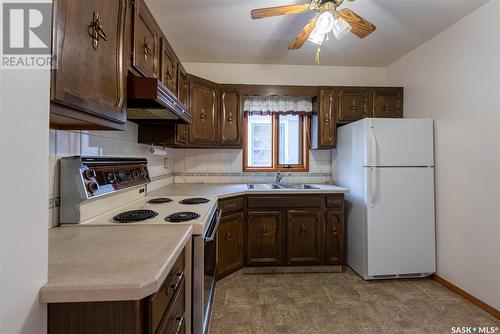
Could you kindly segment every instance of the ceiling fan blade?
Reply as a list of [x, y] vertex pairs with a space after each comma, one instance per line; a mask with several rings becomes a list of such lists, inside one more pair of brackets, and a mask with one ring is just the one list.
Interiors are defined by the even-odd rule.
[[360, 38], [364, 38], [376, 30], [376, 26], [371, 23], [358, 15], [352, 11], [346, 8], [339, 11], [339, 16], [350, 24], [352, 28], [351, 32]]
[[283, 15], [288, 14], [294, 14], [303, 13], [307, 12], [310, 8], [310, 3], [305, 3], [307, 4], [289, 5], [256, 9], [251, 11], [251, 15], [252, 19], [259, 19], [263, 18]]
[[293, 50], [301, 48], [306, 41], [309, 37], [309, 36], [315, 27], [317, 22], [317, 18], [312, 18], [307, 24], [299, 33], [296, 37], [292, 42], [288, 48], [289, 50]]

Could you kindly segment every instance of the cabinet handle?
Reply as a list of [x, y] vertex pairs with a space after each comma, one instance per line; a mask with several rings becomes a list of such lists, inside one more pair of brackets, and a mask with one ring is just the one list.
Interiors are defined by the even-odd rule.
[[98, 50], [99, 44], [100, 39], [107, 41], [108, 39], [106, 34], [104, 31], [99, 18], [99, 13], [96, 11], [93, 12], [93, 17], [91, 25], [89, 27], [89, 33], [92, 39], [92, 45], [94, 50]]
[[200, 119], [203, 121], [205, 121], [206, 117], [206, 114], [205, 109], [202, 108], [202, 111], [200, 115]]
[[181, 272], [176, 274], [176, 278], [173, 283], [172, 283], [167, 291], [176, 291], [179, 286], [184, 276], [184, 272]]
[[145, 37], [144, 40], [144, 61], [147, 61], [148, 55], [151, 56], [153, 55], [153, 53], [147, 39], [147, 37]]
[[306, 235], [307, 231], [304, 224], [302, 224], [301, 229], [301, 233], [303, 237]]
[[183, 313], [181, 316], [176, 317], [177, 326], [176, 327], [176, 332], [175, 330], [174, 334], [179, 334], [184, 323], [185, 319], [185, 317]]
[[266, 226], [267, 225], [263, 225], [262, 230], [261, 228], [261, 232], [262, 236], [266, 236], [268, 231], [268, 230]]
[[351, 111], [353, 114], [356, 113], [357, 109], [358, 109], [356, 104], [356, 100], [353, 99], [351, 105]]
[[384, 107], [384, 113], [386, 113], [386, 114], [391, 112], [391, 107], [390, 107], [388, 102], [385, 102]]
[[225, 238], [227, 242], [228, 240], [228, 242], [232, 240], [232, 237], [230, 233], [228, 232], [227, 231]]
[[338, 233], [337, 232], [337, 227], [335, 226], [334, 227], [333, 226], [331, 230], [332, 234]]

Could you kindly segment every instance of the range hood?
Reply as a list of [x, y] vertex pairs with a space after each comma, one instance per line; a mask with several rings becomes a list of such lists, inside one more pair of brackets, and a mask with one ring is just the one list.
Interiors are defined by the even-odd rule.
[[127, 104], [127, 118], [132, 121], [177, 121], [178, 123], [191, 124], [192, 120], [191, 113], [161, 81], [155, 78], [138, 77], [129, 75], [127, 85], [128, 83], [127, 92], [128, 97]]

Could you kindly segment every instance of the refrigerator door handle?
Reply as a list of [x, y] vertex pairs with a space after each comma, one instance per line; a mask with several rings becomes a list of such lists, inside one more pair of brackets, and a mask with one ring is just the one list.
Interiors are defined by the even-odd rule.
[[372, 175], [372, 184], [371, 199], [371, 203], [374, 204], [375, 203], [375, 199], [377, 192], [377, 169], [376, 167], [378, 162], [377, 155], [378, 154], [377, 149], [377, 142], [375, 133], [374, 129], [374, 125], [373, 122], [370, 126], [371, 145], [372, 161], [371, 167]]

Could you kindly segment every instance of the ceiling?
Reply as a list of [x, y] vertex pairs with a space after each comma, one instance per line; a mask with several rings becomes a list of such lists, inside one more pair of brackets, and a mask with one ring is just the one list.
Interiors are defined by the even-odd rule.
[[[288, 51], [288, 45], [302, 28], [316, 14], [312, 12], [255, 20], [250, 19], [250, 9], [290, 4], [304, 3], [309, 1], [285, 0], [146, 0], [147, 4], [166, 35], [182, 62], [273, 64], [314, 64], [316, 46], [308, 41], [300, 50]], [[354, 2], [344, 2], [343, 7], [348, 7], [377, 26], [377, 30], [362, 41], [351, 34], [339, 41], [332, 36], [321, 48], [321, 65], [356, 66], [387, 66], [480, 6], [489, 0], [358, 0]]]

